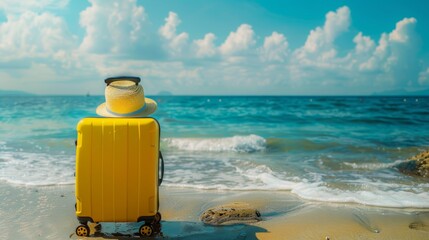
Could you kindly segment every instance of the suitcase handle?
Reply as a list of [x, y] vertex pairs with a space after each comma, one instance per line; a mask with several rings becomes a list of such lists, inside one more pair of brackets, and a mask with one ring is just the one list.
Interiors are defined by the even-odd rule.
[[164, 162], [163, 157], [161, 151], [159, 151], [159, 158], [161, 161], [161, 177], [159, 179], [159, 183], [158, 181], [159, 186], [160, 186], [163, 180], [164, 174]]
[[119, 77], [113, 77], [105, 79], [105, 82], [107, 85], [108, 86], [112, 83], [116, 81], [123, 81], [125, 80], [134, 82], [137, 86], [141, 80], [139, 77], [125, 76], [121, 76]]

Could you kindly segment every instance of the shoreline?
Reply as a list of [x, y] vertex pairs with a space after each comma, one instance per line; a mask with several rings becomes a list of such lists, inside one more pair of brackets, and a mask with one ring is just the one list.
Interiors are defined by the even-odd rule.
[[[429, 235], [429, 209], [399, 208], [391, 208], [368, 206], [350, 203], [334, 203], [306, 201], [289, 192], [283, 191], [225, 191], [188, 189], [182, 188], [160, 187], [160, 212], [162, 216], [162, 233], [165, 238], [196, 239], [327, 239], [395, 239], [426, 239]], [[52, 186], [41, 187], [12, 185], [4, 182], [0, 182], [0, 217], [0, 239], [79, 239], [74, 233], [75, 228], [79, 225], [74, 212], [74, 185]], [[222, 226], [206, 226], [199, 219], [200, 214], [207, 208], [232, 202], [247, 202], [261, 212], [263, 220], [253, 224]], [[123, 237], [114, 237], [111, 233], [131, 234], [137, 231], [139, 225], [135, 223], [124, 224], [102, 223], [104, 236], [110, 239], [128, 239]]]

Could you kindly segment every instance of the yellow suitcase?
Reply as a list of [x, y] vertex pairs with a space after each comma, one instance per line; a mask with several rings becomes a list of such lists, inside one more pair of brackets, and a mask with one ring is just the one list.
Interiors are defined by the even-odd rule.
[[154, 118], [84, 118], [77, 124], [76, 161], [76, 214], [81, 225], [76, 228], [76, 235], [81, 236], [89, 236], [88, 222], [145, 222], [138, 231], [142, 235], [150, 236], [156, 229], [155, 225], [159, 224], [161, 217], [159, 213], [159, 186], [162, 181], [164, 167], [159, 145], [160, 139], [160, 125]]

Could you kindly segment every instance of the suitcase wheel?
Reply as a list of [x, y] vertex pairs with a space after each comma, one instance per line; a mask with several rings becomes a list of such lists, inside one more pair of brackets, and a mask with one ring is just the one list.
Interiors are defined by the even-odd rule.
[[152, 226], [145, 224], [141, 226], [139, 230], [139, 234], [142, 236], [151, 236], [153, 234], [153, 230]]
[[75, 233], [76, 231], [77, 236], [85, 237], [89, 236], [90, 230], [88, 226], [83, 224], [77, 227]]

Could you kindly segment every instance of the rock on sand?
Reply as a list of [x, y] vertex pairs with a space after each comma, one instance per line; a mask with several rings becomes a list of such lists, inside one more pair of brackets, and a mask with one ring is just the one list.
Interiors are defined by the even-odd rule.
[[258, 210], [252, 208], [249, 204], [240, 202], [234, 202], [234, 203], [223, 205], [218, 206], [208, 209], [202, 213], [200, 217], [201, 221], [206, 224], [213, 225], [225, 225], [245, 223], [251, 223], [256, 222], [261, 220], [261, 215]]
[[425, 151], [411, 158], [410, 161], [405, 162], [398, 165], [397, 168], [403, 173], [408, 175], [412, 175], [422, 177], [429, 178], [429, 151]]

